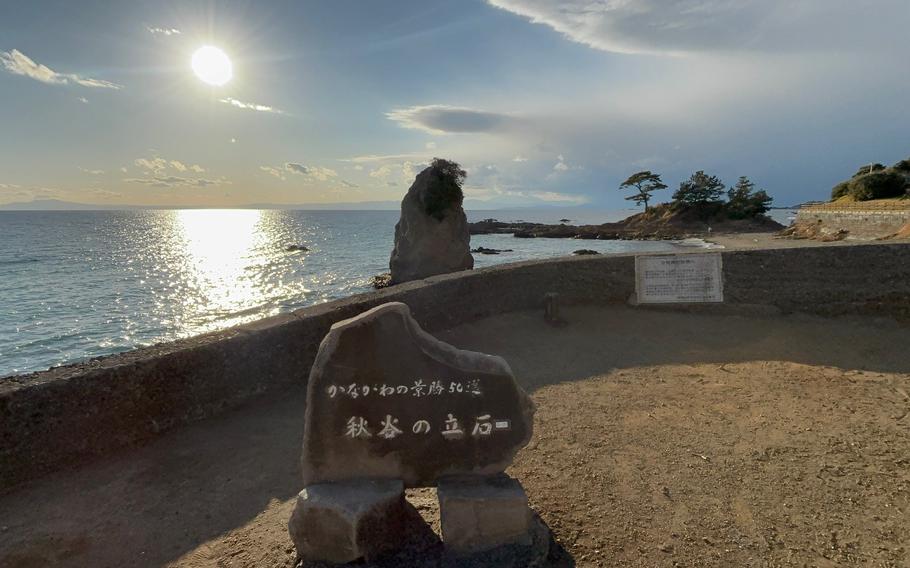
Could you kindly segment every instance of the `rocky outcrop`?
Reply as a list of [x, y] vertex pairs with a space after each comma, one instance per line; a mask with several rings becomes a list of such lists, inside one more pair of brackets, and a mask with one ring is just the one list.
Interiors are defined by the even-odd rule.
[[456, 196], [446, 193], [445, 186], [451, 183], [438, 168], [431, 166], [422, 171], [416, 178], [402, 201], [400, 219], [395, 228], [395, 243], [390, 260], [391, 280], [393, 284], [425, 278], [429, 276], [460, 271], [473, 268], [474, 260], [470, 252], [470, 235], [459, 189]]
[[493, 255], [497, 255], [501, 253], [508, 252], [513, 252], [513, 249], [495, 249], [483, 247], [482, 246], [471, 250], [471, 252], [476, 254]]
[[785, 227], [769, 218], [762, 216], [750, 219], [734, 219], [714, 218], [707, 222], [701, 219], [693, 211], [677, 211], [664, 207], [654, 207], [647, 213], [639, 213], [621, 221], [594, 225], [543, 224], [523, 221], [505, 222], [489, 219], [469, 224], [470, 234], [511, 234], [517, 238], [568, 238], [584, 240], [677, 240], [692, 237], [703, 237], [708, 235], [779, 231]]

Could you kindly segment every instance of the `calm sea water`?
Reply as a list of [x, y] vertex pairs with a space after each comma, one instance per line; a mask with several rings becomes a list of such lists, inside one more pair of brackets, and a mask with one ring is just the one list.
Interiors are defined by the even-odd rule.
[[[302, 307], [370, 290], [369, 277], [387, 271], [397, 211], [176, 210], [154, 211], [0, 212], [0, 376], [36, 370], [219, 329]], [[666, 242], [580, 241], [557, 239], [516, 239], [508, 235], [473, 235], [472, 246], [515, 250], [498, 256], [475, 255], [476, 267], [535, 258], [560, 256], [582, 247], [607, 252], [674, 250], [674, 245]], [[565, 215], [577, 223], [602, 222], [622, 218], [625, 212], [595, 212], [583, 210], [531, 211], [469, 212], [471, 220], [486, 218], [554, 222]], [[311, 252], [285, 252], [290, 244], [304, 244]]]

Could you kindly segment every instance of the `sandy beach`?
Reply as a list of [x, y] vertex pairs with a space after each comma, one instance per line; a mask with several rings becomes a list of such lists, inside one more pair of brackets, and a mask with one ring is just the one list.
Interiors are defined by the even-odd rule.
[[[533, 507], [555, 535], [564, 565], [593, 566], [903, 566], [910, 563], [910, 530], [905, 519], [910, 506], [908, 411], [910, 400], [910, 361], [892, 346], [907, 344], [910, 330], [894, 322], [861, 318], [824, 319], [798, 315], [710, 315], [616, 307], [568, 307], [566, 328], [548, 327], [537, 312], [520, 312], [481, 320], [437, 335], [459, 346], [504, 355], [538, 406], [533, 440], [518, 456], [509, 473], [523, 482]], [[299, 464], [305, 397], [301, 388], [256, 401], [225, 415], [169, 432], [147, 446], [122, 452], [78, 468], [53, 474], [0, 499], [0, 566], [227, 566], [292, 567], [296, 555], [285, 528], [295, 493], [300, 490]], [[434, 523], [435, 505], [427, 494], [415, 497], [421, 514]]]

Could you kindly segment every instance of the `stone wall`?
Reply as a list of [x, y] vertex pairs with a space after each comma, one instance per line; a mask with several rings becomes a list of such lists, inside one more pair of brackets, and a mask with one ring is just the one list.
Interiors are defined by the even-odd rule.
[[796, 224], [800, 225], [816, 227], [821, 234], [834, 234], [840, 231], [847, 231], [847, 239], [872, 240], [892, 235], [910, 222], [910, 205], [885, 207], [859, 202], [856, 203], [812, 205], [801, 208], [797, 213]]
[[[0, 379], [0, 491], [55, 469], [142, 442], [170, 428], [217, 414], [266, 391], [304, 387], [318, 346], [331, 324], [391, 300], [407, 303], [420, 324], [431, 332], [499, 313], [542, 307], [546, 292], [559, 292], [565, 303], [623, 304], [634, 294], [634, 255], [606, 255], [525, 262], [435, 277], [308, 308], [218, 332], [37, 373]], [[723, 252], [726, 303], [718, 309], [741, 309], [754, 306], [827, 315], [856, 314], [910, 318], [910, 244], [877, 244], [860, 246], [777, 249]]]

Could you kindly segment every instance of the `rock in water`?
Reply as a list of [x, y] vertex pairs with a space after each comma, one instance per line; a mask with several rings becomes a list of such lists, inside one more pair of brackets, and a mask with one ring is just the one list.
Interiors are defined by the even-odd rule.
[[407, 487], [435, 486], [441, 476], [498, 474], [509, 466], [516, 452], [529, 442], [532, 433], [534, 406], [527, 394], [519, 387], [507, 363], [500, 357], [457, 349], [426, 334], [411, 316], [408, 307], [401, 303], [387, 303], [348, 320], [334, 324], [320, 346], [308, 384], [302, 464], [305, 484], [362, 479], [401, 479]]
[[447, 192], [447, 184], [460, 183], [447, 177], [434, 160], [434, 165], [427, 168], [418, 175], [402, 201], [400, 221], [396, 224], [394, 249], [391, 255], [390, 266], [393, 284], [424, 278], [434, 275], [472, 269], [475, 262], [470, 252], [470, 235], [459, 186], [456, 192]]

